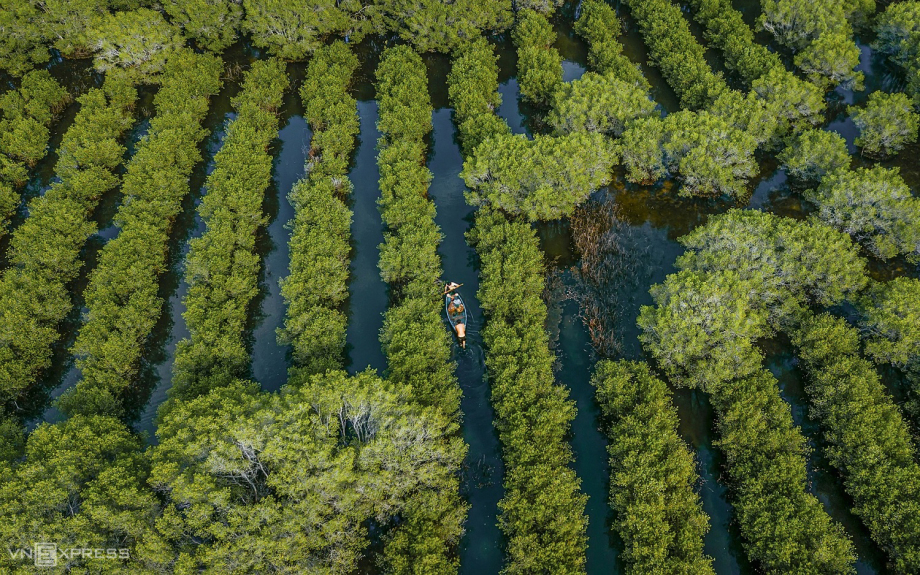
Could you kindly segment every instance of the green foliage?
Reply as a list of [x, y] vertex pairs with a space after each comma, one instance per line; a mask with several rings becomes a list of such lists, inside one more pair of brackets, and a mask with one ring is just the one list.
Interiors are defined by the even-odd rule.
[[552, 368], [553, 358], [544, 328], [547, 312], [544, 302], [531, 294], [542, 292], [544, 283], [543, 257], [535, 233], [526, 222], [507, 220], [500, 212], [481, 208], [468, 238], [481, 258], [481, 282], [478, 298], [489, 319], [482, 331], [495, 413], [494, 423], [503, 447], [505, 496], [500, 503], [499, 525], [508, 540], [508, 562], [503, 572], [510, 575], [541, 572], [572, 574], [584, 572], [586, 537], [585, 496], [579, 492], [580, 482], [571, 468], [572, 453], [567, 438], [576, 407], [566, 396], [565, 388], [555, 385]]
[[284, 63], [276, 59], [255, 62], [244, 78], [242, 92], [233, 101], [238, 115], [228, 126], [222, 148], [215, 156], [215, 166], [207, 181], [207, 192], [197, 209], [207, 228], [202, 236], [191, 241], [185, 269], [189, 290], [184, 299], [186, 310], [183, 315], [191, 336], [178, 342], [173, 372], [172, 399], [189, 399], [214, 388], [227, 385], [249, 372], [249, 355], [246, 344], [246, 324], [250, 305], [257, 293], [260, 259], [256, 251], [256, 232], [266, 222], [262, 210], [263, 195], [271, 180], [272, 159], [268, 149], [277, 132], [277, 111], [288, 82]]
[[208, 50], [219, 52], [226, 48], [235, 41], [240, 27], [243, 14], [241, 0], [163, 0], [162, 4], [163, 8], [169, 16], [172, 23], [181, 27], [185, 35], [196, 42], [200, 46]]
[[920, 280], [903, 277], [898, 277], [888, 282], [874, 284], [855, 302], [860, 315], [859, 324], [861, 335], [865, 342], [865, 353], [877, 363], [889, 363], [920, 376]]
[[822, 91], [818, 86], [797, 77], [783, 68], [773, 68], [766, 75], [752, 82], [752, 89], [766, 104], [768, 113], [776, 119], [778, 123], [776, 134], [780, 136], [797, 133], [809, 128], [816, 127], [823, 123], [823, 113], [826, 107]]
[[914, 99], [914, 105], [920, 107], [920, 3], [915, 0], [908, 0], [891, 4], [886, 10], [876, 18], [875, 24], [876, 40], [873, 44], [873, 48], [880, 51], [905, 70], [907, 80], [905, 91]]
[[797, 51], [802, 50], [824, 33], [830, 31], [846, 30], [846, 36], [851, 33], [845, 9], [846, 3], [829, 0], [816, 0], [812, 2], [804, 3], [793, 0], [762, 0], [762, 13], [758, 22], [761, 27], [772, 34], [780, 43]]
[[[382, 278], [390, 285], [392, 303], [385, 313], [379, 340], [388, 363], [386, 374], [388, 381], [403, 390], [421, 405], [434, 407], [458, 422], [461, 391], [454, 373], [455, 364], [451, 360], [452, 337], [444, 328], [441, 316], [440, 278], [442, 271], [437, 249], [442, 237], [435, 220], [435, 205], [426, 195], [431, 176], [425, 164], [426, 147], [424, 140], [432, 128], [426, 69], [420, 57], [406, 45], [385, 50], [376, 73], [380, 139], [378, 144], [381, 197], [379, 203], [382, 219], [386, 227], [379, 263]], [[456, 574], [459, 564], [454, 551], [463, 531], [467, 507], [461, 502], [459, 477], [445, 478], [439, 492], [415, 499], [407, 513], [407, 523], [396, 530], [387, 541], [383, 559], [393, 573]]]
[[780, 121], [768, 102], [758, 97], [755, 91], [748, 92], [746, 96], [734, 90], [722, 93], [707, 111], [725, 121], [735, 128], [751, 137], [755, 146], [770, 149], [775, 147], [777, 133], [780, 127]]
[[622, 558], [627, 564], [626, 573], [678, 573], [713, 574], [712, 559], [703, 554], [703, 540], [709, 529], [709, 519], [704, 512], [695, 487], [699, 480], [693, 455], [678, 433], [678, 414], [671, 401], [671, 393], [663, 382], [655, 377], [645, 363], [603, 361], [598, 364], [592, 380], [603, 417], [605, 430], [610, 442], [608, 446], [611, 470], [610, 504], [616, 515], [614, 527], [626, 545]]
[[707, 272], [732, 269], [757, 286], [757, 291], [748, 295], [754, 305], [767, 309], [769, 322], [775, 326], [783, 325], [800, 314], [810, 305], [833, 306], [861, 289], [866, 285], [865, 264], [848, 236], [818, 222], [796, 220], [758, 211], [736, 209], [709, 219], [706, 225], [679, 239], [688, 251], [679, 258], [675, 265], [680, 269]]
[[347, 177], [348, 164], [359, 130], [356, 102], [347, 92], [358, 64], [357, 58], [344, 43], [337, 42], [318, 49], [310, 63], [301, 91], [307, 119], [313, 131], [306, 177], [295, 184], [288, 197], [295, 209], [290, 242], [290, 274], [281, 280], [281, 292], [287, 304], [285, 323], [278, 331], [278, 342], [291, 345], [294, 364], [291, 374], [301, 377], [344, 367], [343, 354], [348, 320], [341, 307], [348, 296], [347, 282], [349, 271], [351, 212], [344, 201], [351, 190], [351, 183]]
[[[323, 44], [323, 39], [330, 35], [349, 31], [353, 23], [353, 16], [362, 8], [359, 2], [352, 1], [338, 2], [334, 0], [242, 0], [245, 11], [243, 29], [251, 35], [253, 43], [258, 47], [267, 49], [272, 55], [288, 60], [303, 60]], [[360, 34], [354, 40], [360, 40]]]
[[103, 89], [92, 89], [79, 98], [80, 109], [59, 146], [56, 172], [58, 179], [44, 195], [31, 201], [28, 207], [30, 215], [12, 236], [8, 253], [9, 264], [0, 283], [0, 394], [4, 400], [12, 399], [35, 382], [41, 371], [49, 366], [51, 359], [51, 345], [59, 339], [58, 325], [72, 309], [72, 302], [66, 286], [77, 277], [81, 265], [80, 252], [86, 240], [97, 229], [90, 217], [101, 196], [120, 182], [114, 170], [121, 163], [125, 149], [118, 141], [132, 123], [131, 107], [136, 97], [136, 90], [120, 76], [107, 76]]
[[577, 132], [559, 137], [537, 135], [533, 141], [522, 135], [507, 135], [488, 139], [477, 148], [473, 157], [467, 157], [461, 176], [470, 189], [466, 198], [472, 205], [496, 207], [510, 214], [522, 214], [532, 221], [556, 219], [568, 215], [594, 190], [609, 182], [616, 155], [610, 142], [600, 133]]
[[695, 19], [706, 27], [706, 40], [723, 52], [726, 68], [736, 73], [745, 82], [749, 84], [775, 69], [784, 69], [783, 64], [778, 55], [770, 51], [767, 47], [755, 42], [753, 30], [744, 22], [741, 12], [735, 10], [729, 0], [692, 0], [691, 4], [696, 11]]
[[806, 440], [794, 425], [788, 406], [780, 397], [775, 378], [760, 367], [762, 356], [753, 341], [773, 334], [773, 328], [788, 326], [807, 314], [809, 304], [830, 305], [865, 285], [864, 266], [847, 237], [818, 224], [797, 221], [756, 212], [734, 210], [711, 220], [681, 240], [690, 250], [675, 263], [680, 271], [651, 289], [657, 307], [643, 306], [639, 319], [642, 344], [675, 383], [709, 390], [718, 417], [719, 445], [725, 453], [738, 523], [749, 554], [767, 573], [802, 573], [851, 572], [855, 554], [841, 527], [825, 514], [820, 502], [807, 490]]
[[864, 81], [864, 73], [854, 70], [859, 64], [860, 51], [848, 33], [842, 31], [834, 30], [823, 33], [815, 40], [797, 54], [794, 61], [796, 65], [812, 83], [825, 89], [830, 89], [838, 85], [844, 88], [857, 91], [863, 89]]
[[512, 32], [512, 38], [517, 49], [518, 59], [517, 68], [521, 99], [541, 104], [548, 104], [556, 91], [562, 83], [562, 56], [552, 45], [555, 40], [555, 34], [550, 24], [544, 15], [529, 9], [518, 13], [518, 20]]
[[811, 129], [803, 132], [797, 137], [777, 157], [789, 175], [802, 182], [820, 182], [827, 174], [848, 168], [851, 161], [846, 145], [846, 141], [837, 133], [816, 129]]
[[861, 91], [863, 83], [863, 73], [853, 70], [859, 63], [859, 50], [852, 38], [853, 32], [849, 19], [859, 22], [875, 9], [873, 0], [863, 3], [849, 3], [832, 0], [820, 0], [804, 3], [793, 0], [763, 0], [759, 24], [781, 43], [796, 52], [795, 64], [810, 80], [823, 89], [830, 89], [837, 85]]
[[667, 277], [664, 283], [652, 286], [651, 292], [656, 306], [642, 306], [637, 325], [644, 331], [639, 337], [646, 351], [650, 353], [675, 385], [692, 387], [710, 391], [740, 376], [754, 372], [763, 356], [752, 347], [752, 341], [771, 334], [766, 310], [750, 305], [751, 294], [757, 289], [757, 285], [733, 270], [707, 272], [684, 270]]
[[168, 59], [154, 103], [157, 108], [146, 138], [142, 140], [127, 167], [122, 186], [124, 199], [115, 217], [115, 223], [121, 228], [119, 234], [104, 246], [84, 292], [87, 313], [73, 348], [83, 378], [60, 399], [60, 406], [65, 413], [95, 414], [93, 402], [88, 400], [104, 390], [114, 399], [115, 416], [120, 414], [119, 403], [130, 393], [137, 376], [146, 342], [161, 314], [164, 303], [159, 294], [159, 276], [167, 269], [169, 242], [173, 223], [182, 210], [182, 203], [189, 192], [189, 177], [194, 167], [201, 159], [197, 146], [207, 133], [200, 125], [208, 112], [208, 99], [220, 90], [223, 64], [216, 56], [198, 55], [183, 49]]
[[[315, 573], [345, 574], [354, 572], [367, 541], [367, 525], [371, 520], [383, 525], [413, 509], [416, 500], [435, 497], [452, 486], [466, 453], [456, 421], [437, 409], [421, 407], [410, 399], [409, 392], [366, 372], [350, 378], [343, 372], [333, 371], [306, 379], [278, 394], [259, 393], [257, 384], [234, 383], [197, 398], [173, 403], [163, 417], [158, 430], [159, 444], [152, 452], [151, 484], [170, 501], [157, 523], [194, 570], [257, 572], [301, 572], [306, 565]], [[428, 513], [449, 515], [449, 509], [428, 509]], [[463, 506], [455, 499], [453, 509]]]
[[55, 115], [61, 111], [70, 98], [66, 90], [55, 81], [47, 70], [36, 70], [24, 75], [19, 90], [12, 90], [0, 96], [0, 178], [0, 238], [6, 234], [8, 221], [19, 205], [20, 199], [16, 189], [26, 183], [28, 168], [33, 166], [45, 155], [50, 137], [49, 127]]
[[564, 0], [513, 0], [514, 11], [518, 13], [526, 11], [534, 11], [549, 16], [553, 14], [557, 8], [559, 8], [564, 5]]
[[[11, 465], [0, 461], [0, 479], [4, 483], [0, 495], [0, 535], [11, 548], [31, 549], [35, 541], [56, 542], [59, 551], [73, 547], [128, 549], [131, 559], [127, 561], [76, 553], [66, 562], [59, 553], [58, 572], [114, 573], [133, 574], [161, 573], [168, 570], [173, 558], [171, 549], [155, 528], [155, 519], [162, 508], [158, 499], [146, 483], [150, 468], [141, 451], [142, 443], [124, 424], [112, 418], [78, 416], [55, 425], [42, 424], [28, 437], [24, 460]], [[32, 565], [4, 553], [0, 561], [0, 568], [6, 573], [34, 573]]]
[[613, 8], [601, 0], [584, 0], [580, 5], [581, 14], [575, 24], [575, 32], [588, 43], [588, 66], [599, 74], [610, 74], [623, 81], [648, 90], [650, 86], [641, 69], [622, 53], [624, 47], [616, 40], [621, 31], [621, 25]]
[[46, 0], [37, 4], [40, 11], [36, 21], [44, 41], [52, 41], [53, 47], [69, 58], [82, 58], [91, 55], [93, 41], [94, 29], [101, 20], [109, 16], [109, 4], [126, 4], [115, 0]]
[[913, 0], [907, 0], [889, 5], [885, 11], [877, 16], [875, 24], [876, 39], [872, 46], [892, 60], [896, 64], [906, 69], [917, 68], [916, 60], [920, 53], [920, 2]]
[[726, 384], [711, 396], [719, 434], [716, 444], [723, 452], [733, 494], [732, 503], [748, 555], [759, 564], [765, 573], [781, 574], [792, 573], [852, 573], [857, 554], [840, 524], [832, 520], [817, 497], [811, 494], [806, 464], [807, 440], [794, 424], [789, 406], [781, 397], [776, 379], [768, 370], [761, 370]]
[[799, 221], [750, 210], [732, 210], [725, 214], [711, 218], [706, 224], [680, 240], [689, 250], [675, 262], [680, 272], [667, 278], [664, 284], [653, 286], [652, 293], [658, 307], [643, 307], [638, 323], [644, 331], [640, 338], [673, 382], [707, 389], [753, 371], [760, 356], [751, 346], [752, 341], [771, 334], [772, 328], [781, 327], [801, 316], [812, 305], [834, 305], [865, 286], [865, 263], [858, 255], [849, 238], [820, 223]]
[[872, 157], [886, 157], [897, 153], [907, 145], [917, 142], [920, 116], [912, 110], [912, 102], [904, 93], [887, 94], [883, 92], [875, 92], [870, 94], [865, 107], [861, 108], [851, 106], [847, 109], [860, 133], [854, 143], [861, 148], [863, 154]]
[[448, 93], [458, 124], [458, 137], [464, 156], [470, 156], [478, 145], [488, 138], [510, 134], [510, 129], [506, 123], [495, 115], [495, 110], [499, 107], [501, 99], [498, 89], [498, 75], [497, 58], [491, 45], [484, 39], [480, 38], [459, 51], [452, 63], [448, 78]]
[[902, 255], [914, 260], [920, 258], [920, 198], [913, 197], [910, 190], [900, 176], [897, 168], [889, 169], [879, 166], [869, 168], [860, 168], [854, 171], [839, 171], [827, 175], [817, 189], [806, 193], [806, 198], [817, 206], [816, 218], [852, 236], [877, 258], [886, 259]]
[[745, 196], [747, 180], [755, 174], [757, 167], [753, 155], [756, 148], [756, 139], [749, 133], [730, 123], [727, 119], [709, 112], [679, 111], [662, 119], [652, 118], [636, 122], [625, 131], [619, 145], [629, 180], [637, 182], [654, 181], [667, 174], [682, 180], [680, 196]]
[[808, 376], [807, 392], [811, 400], [811, 415], [821, 423], [827, 445], [826, 453], [830, 462], [842, 472], [845, 490], [853, 500], [853, 511], [867, 527], [873, 538], [889, 555], [897, 572], [910, 573], [920, 571], [920, 468], [914, 458], [914, 449], [905, 423], [870, 363], [858, 355], [858, 334], [841, 319], [823, 314], [804, 321], [800, 328], [791, 334]]
[[0, 0], [0, 68], [15, 76], [20, 76], [31, 70], [37, 65], [43, 64], [50, 59], [50, 54], [44, 43], [43, 31], [40, 22], [40, 10], [31, 0]]
[[116, 12], [102, 17], [93, 27], [90, 33], [92, 47], [95, 51], [94, 66], [98, 72], [105, 72], [117, 66], [134, 71], [143, 78], [148, 78], [163, 70], [169, 57], [185, 43], [176, 29], [165, 20], [160, 12], [144, 8], [136, 10]]
[[24, 454], [24, 450], [26, 439], [26, 431], [17, 418], [9, 416], [4, 413], [0, 412], [0, 467], [5, 462], [9, 462], [20, 458]]
[[728, 89], [721, 75], [713, 73], [704, 56], [705, 49], [695, 39], [680, 9], [668, 0], [627, 0], [626, 2], [637, 21], [649, 51], [651, 60], [659, 67], [664, 77], [680, 98], [682, 107], [697, 109], [704, 109], [713, 103], [719, 95]]
[[380, 19], [378, 27], [396, 32], [402, 40], [410, 43], [420, 52], [448, 52], [487, 33], [493, 33], [505, 30], [512, 24], [512, 0], [454, 0], [447, 2], [436, 0], [375, 0], [373, 7]]
[[636, 119], [656, 115], [656, 105], [643, 86], [632, 84], [618, 78], [614, 74], [600, 75], [589, 71], [581, 78], [572, 82], [562, 84], [556, 92], [554, 98], [554, 105], [547, 118], [547, 123], [560, 135], [575, 132], [598, 132], [609, 136], [618, 137], [622, 134], [628, 124]]

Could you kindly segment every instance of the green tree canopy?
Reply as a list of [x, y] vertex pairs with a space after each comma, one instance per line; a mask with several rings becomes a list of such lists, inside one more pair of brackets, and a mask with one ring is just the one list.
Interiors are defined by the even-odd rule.
[[638, 118], [656, 115], [656, 104], [649, 96], [647, 91], [643, 86], [629, 83], [611, 74], [602, 75], [589, 72], [577, 80], [562, 84], [556, 92], [554, 98], [554, 105], [547, 118], [547, 122], [559, 135], [574, 132], [597, 132], [610, 136], [619, 137], [629, 123]]
[[853, 41], [850, 35], [843, 31], [835, 30], [823, 33], [814, 41], [795, 56], [795, 64], [811, 82], [825, 89], [830, 89], [838, 85], [846, 89], [857, 90], [863, 90], [864, 74], [854, 69], [859, 65], [860, 52], [858, 47]]
[[[4, 483], [0, 495], [0, 535], [10, 547], [31, 549], [35, 541], [55, 542], [59, 548], [128, 548], [131, 562], [93, 557], [75, 556], [66, 564], [70, 570], [100, 573], [155, 573], [168, 569], [174, 558], [170, 546], [154, 527], [162, 505], [147, 484], [149, 465], [143, 455], [141, 440], [118, 420], [101, 416], [87, 417], [79, 416], [54, 425], [43, 424], [29, 435], [23, 460], [12, 464], [0, 461], [0, 479]], [[0, 568], [9, 573], [20, 572], [22, 565], [5, 553], [0, 560]]]
[[474, 156], [466, 160], [461, 175], [469, 189], [468, 198], [475, 206], [490, 205], [512, 214], [522, 214], [532, 221], [556, 219], [567, 215], [594, 190], [610, 181], [612, 167], [617, 158], [609, 141], [599, 133], [577, 132], [561, 137], [538, 136], [532, 141], [521, 135], [507, 135], [488, 139], [476, 148]]
[[865, 353], [878, 363], [889, 363], [912, 372], [920, 377], [920, 280], [904, 277], [899, 277], [884, 283], [875, 283], [855, 302], [860, 314], [859, 325], [865, 340]]
[[243, 15], [242, 0], [163, 0], [161, 4], [173, 23], [181, 27], [187, 37], [193, 40], [200, 46], [208, 50], [220, 52], [234, 42], [237, 37]]
[[257, 385], [239, 382], [189, 401], [176, 402], [162, 420], [158, 430], [160, 444], [153, 450], [151, 484], [172, 501], [159, 522], [179, 550], [190, 555], [189, 565], [258, 572], [301, 569], [308, 564], [323, 573], [352, 573], [366, 543], [367, 521], [386, 523], [400, 514], [415, 493], [438, 489], [459, 471], [466, 449], [457, 434], [457, 423], [436, 409], [419, 407], [404, 393], [368, 372], [352, 377], [332, 371], [275, 394], [259, 394]]
[[684, 572], [702, 575], [713, 574], [712, 559], [703, 553], [703, 540], [709, 528], [709, 519], [703, 510], [694, 486], [700, 481], [693, 455], [678, 433], [678, 416], [666, 384], [654, 376], [645, 363], [604, 361], [598, 364], [592, 380], [604, 420], [603, 426], [610, 440], [608, 448], [611, 470], [610, 503], [616, 514], [614, 527], [626, 545], [622, 558], [628, 565], [626, 573], [669, 573]]
[[811, 129], [803, 132], [792, 141], [777, 157], [790, 176], [802, 182], [819, 182], [826, 174], [850, 167], [851, 159], [846, 146], [846, 142], [838, 133], [815, 129]]
[[876, 257], [886, 259], [901, 255], [915, 260], [920, 258], [920, 198], [914, 197], [896, 168], [890, 169], [877, 166], [870, 168], [860, 168], [854, 171], [839, 171], [827, 175], [817, 189], [806, 193], [806, 198], [817, 205], [816, 217], [828, 224], [851, 235]]
[[675, 265], [680, 269], [708, 272], [732, 269], [757, 286], [757, 291], [750, 294], [753, 304], [768, 309], [771, 324], [777, 325], [800, 314], [810, 305], [830, 306], [838, 303], [851, 294], [858, 292], [865, 284], [865, 262], [847, 235], [819, 222], [796, 220], [754, 210], [735, 210], [710, 218], [707, 223], [679, 240], [689, 250], [678, 258]]
[[136, 10], [117, 12], [103, 16], [95, 24], [89, 34], [92, 39], [91, 45], [95, 51], [94, 64], [98, 72], [105, 72], [116, 66], [135, 71], [143, 77], [150, 77], [163, 69], [170, 55], [180, 48], [184, 42], [177, 30], [165, 20], [160, 12], [144, 8]]
[[862, 149], [862, 153], [870, 157], [885, 157], [897, 153], [907, 145], [917, 141], [920, 124], [920, 116], [913, 111], [911, 100], [903, 93], [888, 94], [878, 91], [869, 95], [866, 105], [862, 108], [851, 106], [847, 109], [860, 133], [854, 143]]
[[[352, 30], [358, 21], [352, 16], [362, 8], [360, 2], [352, 1], [338, 2], [334, 0], [242, 0], [246, 12], [242, 28], [251, 34], [253, 43], [258, 47], [266, 49], [275, 56], [288, 60], [303, 60], [322, 45], [324, 38], [331, 34], [341, 33]], [[359, 40], [362, 33], [356, 27], [353, 40]]]
[[484, 33], [493, 33], [505, 30], [512, 24], [512, 0], [376, 0], [372, 7], [384, 27], [396, 33], [405, 41], [410, 43], [420, 52], [438, 51], [447, 52], [474, 40]]
[[665, 175], [671, 175], [680, 179], [683, 184], [679, 192], [681, 196], [745, 196], [747, 180], [756, 173], [757, 166], [753, 156], [757, 146], [754, 136], [730, 123], [728, 119], [706, 111], [695, 112], [684, 110], [669, 115], [663, 119], [651, 118], [634, 122], [623, 134], [619, 146], [630, 181], [639, 182], [654, 181]]

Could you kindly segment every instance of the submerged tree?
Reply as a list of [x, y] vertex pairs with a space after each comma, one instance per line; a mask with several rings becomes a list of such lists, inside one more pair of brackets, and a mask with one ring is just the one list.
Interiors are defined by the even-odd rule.
[[169, 56], [181, 47], [184, 42], [177, 30], [163, 18], [161, 13], [150, 9], [143, 8], [133, 11], [124, 11], [108, 14], [100, 19], [90, 33], [92, 40], [92, 46], [95, 51], [94, 64], [98, 72], [104, 72], [116, 67], [128, 69], [148, 78], [163, 69]]
[[846, 141], [837, 133], [816, 129], [810, 129], [802, 133], [787, 146], [777, 157], [790, 176], [802, 182], [818, 183], [827, 174], [848, 167], [852, 161], [846, 147]]
[[630, 123], [636, 119], [655, 115], [656, 103], [650, 98], [646, 89], [642, 86], [626, 82], [611, 74], [602, 75], [588, 72], [581, 79], [562, 84], [556, 92], [554, 98], [554, 105], [547, 118], [547, 122], [556, 133], [563, 134], [574, 132], [599, 132], [609, 136], [619, 137]]
[[558, 137], [538, 136], [532, 141], [521, 135], [508, 135], [488, 139], [476, 148], [475, 155], [466, 161], [461, 175], [470, 189], [468, 199], [474, 206], [491, 205], [511, 214], [522, 214], [532, 221], [556, 219], [567, 215], [594, 190], [609, 182], [612, 167], [616, 160], [616, 155], [610, 142], [600, 133], [576, 132], [568, 135]]
[[234, 42], [237, 36], [243, 15], [242, 0], [163, 0], [162, 5], [172, 22], [182, 27], [186, 36], [193, 40], [200, 46], [206, 49], [217, 52], [221, 51]]
[[886, 157], [897, 153], [907, 145], [917, 141], [920, 116], [912, 110], [912, 101], [903, 93], [888, 94], [879, 91], [871, 94], [864, 108], [851, 106], [847, 109], [860, 133], [855, 141], [856, 145], [862, 148], [862, 153], [870, 157]]
[[860, 168], [854, 171], [840, 171], [827, 175], [816, 190], [806, 193], [806, 198], [817, 205], [816, 217], [830, 225], [849, 234], [865, 246], [868, 251], [880, 259], [889, 259], [903, 254], [911, 260], [920, 260], [920, 198], [913, 197], [910, 190], [901, 177], [897, 168], [889, 169], [878, 166], [871, 168]]

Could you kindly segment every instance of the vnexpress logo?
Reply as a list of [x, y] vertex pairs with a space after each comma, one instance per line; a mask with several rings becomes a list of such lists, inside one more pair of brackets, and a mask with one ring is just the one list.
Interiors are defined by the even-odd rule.
[[56, 543], [36, 542], [34, 545], [34, 565], [38, 567], [53, 567], [57, 565], [57, 547]]
[[56, 567], [60, 558], [69, 561], [80, 559], [100, 559], [129, 560], [130, 552], [128, 548], [92, 548], [76, 547], [59, 549], [56, 543], [50, 542], [35, 542], [32, 549], [7, 549], [11, 559], [16, 560], [32, 560], [36, 567]]

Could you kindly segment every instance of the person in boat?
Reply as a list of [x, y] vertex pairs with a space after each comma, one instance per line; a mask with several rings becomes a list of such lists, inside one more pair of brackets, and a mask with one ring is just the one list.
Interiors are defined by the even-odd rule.
[[455, 296], [452, 300], [448, 307], [449, 314], [459, 314], [464, 311], [464, 307], [462, 301], [459, 296]]
[[460, 287], [461, 284], [459, 284], [455, 282], [449, 282], [445, 287], [443, 292], [445, 295], [456, 289]]

